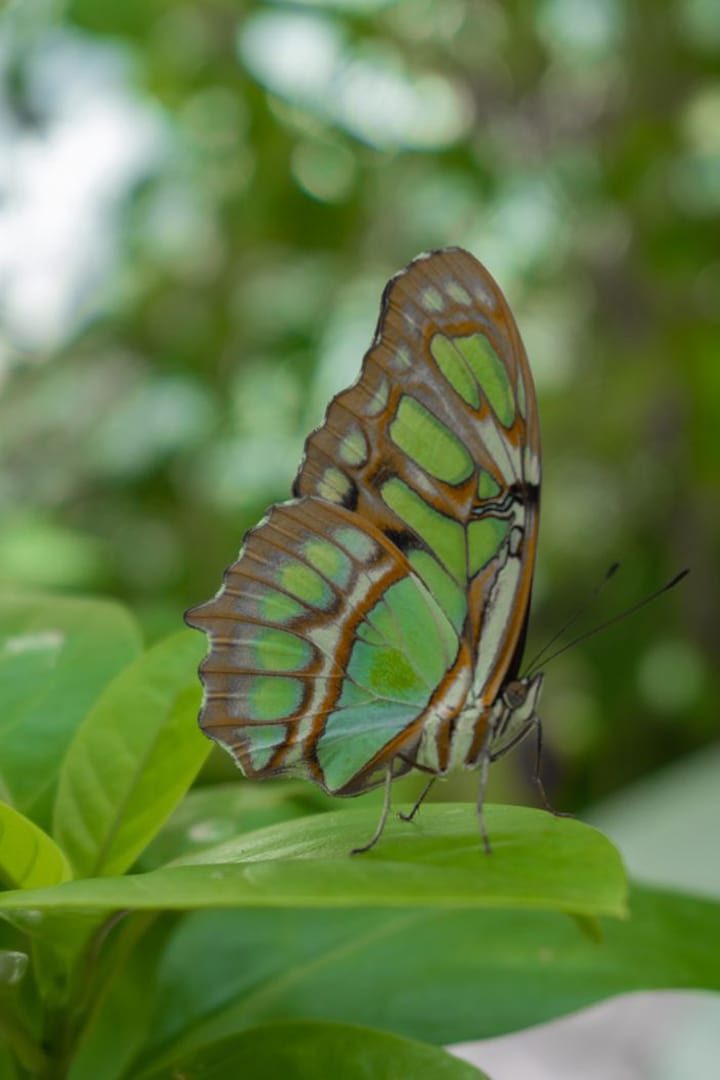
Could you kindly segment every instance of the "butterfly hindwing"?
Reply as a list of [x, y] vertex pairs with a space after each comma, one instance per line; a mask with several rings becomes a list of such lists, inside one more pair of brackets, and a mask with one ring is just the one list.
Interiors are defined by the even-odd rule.
[[[313, 497], [274, 507], [265, 521], [249, 533], [239, 559], [227, 572], [222, 589], [214, 599], [188, 613], [188, 622], [209, 632], [212, 647], [200, 670], [206, 689], [202, 718], [203, 729], [233, 753], [247, 775], [297, 775], [311, 778], [333, 793], [351, 793], [377, 783], [375, 760], [385, 756], [389, 744], [412, 748], [422, 733], [422, 717], [458, 653], [458, 635], [435, 600], [399, 552], [381, 532], [343, 508]], [[398, 761], [397, 773], [411, 766]]]

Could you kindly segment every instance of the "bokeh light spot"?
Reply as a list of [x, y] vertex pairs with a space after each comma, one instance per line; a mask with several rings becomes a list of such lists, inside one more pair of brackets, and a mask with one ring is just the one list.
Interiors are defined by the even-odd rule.
[[668, 714], [678, 712], [691, 706], [698, 699], [703, 686], [705, 674], [699, 653], [685, 640], [667, 640], [655, 644], [642, 658], [637, 675], [639, 690], [648, 705], [658, 712]]

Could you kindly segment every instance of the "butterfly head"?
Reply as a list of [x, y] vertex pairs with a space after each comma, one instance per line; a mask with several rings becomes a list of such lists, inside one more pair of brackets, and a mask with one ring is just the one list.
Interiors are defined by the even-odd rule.
[[502, 693], [503, 700], [507, 708], [515, 713], [521, 711], [526, 714], [530, 705], [529, 714], [535, 713], [535, 707], [543, 681], [543, 673], [541, 672], [533, 676], [514, 679], [508, 682], [504, 687]]
[[510, 680], [503, 687], [500, 700], [501, 708], [493, 733], [490, 750], [493, 758], [499, 757], [522, 739], [533, 727], [537, 721], [537, 709], [544, 676], [541, 671], [533, 675]]

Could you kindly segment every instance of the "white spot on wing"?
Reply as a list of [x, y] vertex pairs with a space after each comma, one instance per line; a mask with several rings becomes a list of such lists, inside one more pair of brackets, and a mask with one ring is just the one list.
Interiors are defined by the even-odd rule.
[[357, 467], [363, 465], [367, 461], [368, 455], [368, 445], [367, 440], [362, 430], [354, 424], [339, 444], [339, 454], [343, 462], [348, 465]]
[[445, 289], [448, 294], [456, 303], [466, 306], [472, 305], [472, 299], [470, 295], [461, 283], [454, 279], [449, 279], [445, 284]]
[[368, 395], [367, 400], [363, 406], [363, 411], [366, 416], [373, 417], [381, 413], [387, 404], [389, 396], [389, 383], [383, 375], [375, 388], [365, 391]]
[[511, 556], [516, 557], [520, 554], [522, 548], [523, 534], [523, 530], [519, 527], [515, 526], [510, 530], [509, 541], [509, 552]]
[[474, 279], [470, 286], [473, 294], [480, 303], [491, 309], [495, 309], [495, 301], [493, 296], [480, 277]]
[[437, 313], [442, 311], [445, 306], [445, 302], [443, 296], [435, 286], [431, 285], [424, 288], [422, 292], [422, 304], [425, 309], [431, 313]]
[[338, 469], [332, 466], [326, 469], [318, 485], [318, 495], [327, 500], [334, 503], [342, 503], [344, 498], [348, 495], [351, 489], [351, 484], [348, 478]]
[[409, 347], [406, 343], [400, 343], [392, 356], [394, 366], [406, 370], [412, 366], [412, 353]]
[[526, 482], [537, 485], [540, 483], [540, 462], [539, 457], [532, 449], [529, 445], [524, 449], [523, 474]]

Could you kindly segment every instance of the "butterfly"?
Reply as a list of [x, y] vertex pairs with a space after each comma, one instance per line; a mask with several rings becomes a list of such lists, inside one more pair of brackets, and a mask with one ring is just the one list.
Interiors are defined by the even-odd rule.
[[420, 255], [386, 284], [377, 328], [356, 383], [332, 398], [321, 426], [309, 435], [290, 501], [276, 505], [247, 536], [216, 597], [186, 613], [187, 623], [208, 633], [210, 649], [199, 670], [205, 693], [199, 722], [205, 733], [229, 751], [247, 777], [305, 777], [335, 796], [353, 796], [385, 783], [385, 800], [377, 831], [358, 852], [374, 846], [386, 822], [392, 780], [416, 768], [431, 778], [413, 812], [434, 780], [457, 766], [480, 769], [478, 813], [486, 850], [490, 850], [481, 812], [489, 764], [539, 726], [537, 710], [543, 675], [519, 675], [529, 613], [538, 530], [541, 468], [538, 409], [527, 357], [509, 305], [488, 271], [467, 250], [451, 247]]

